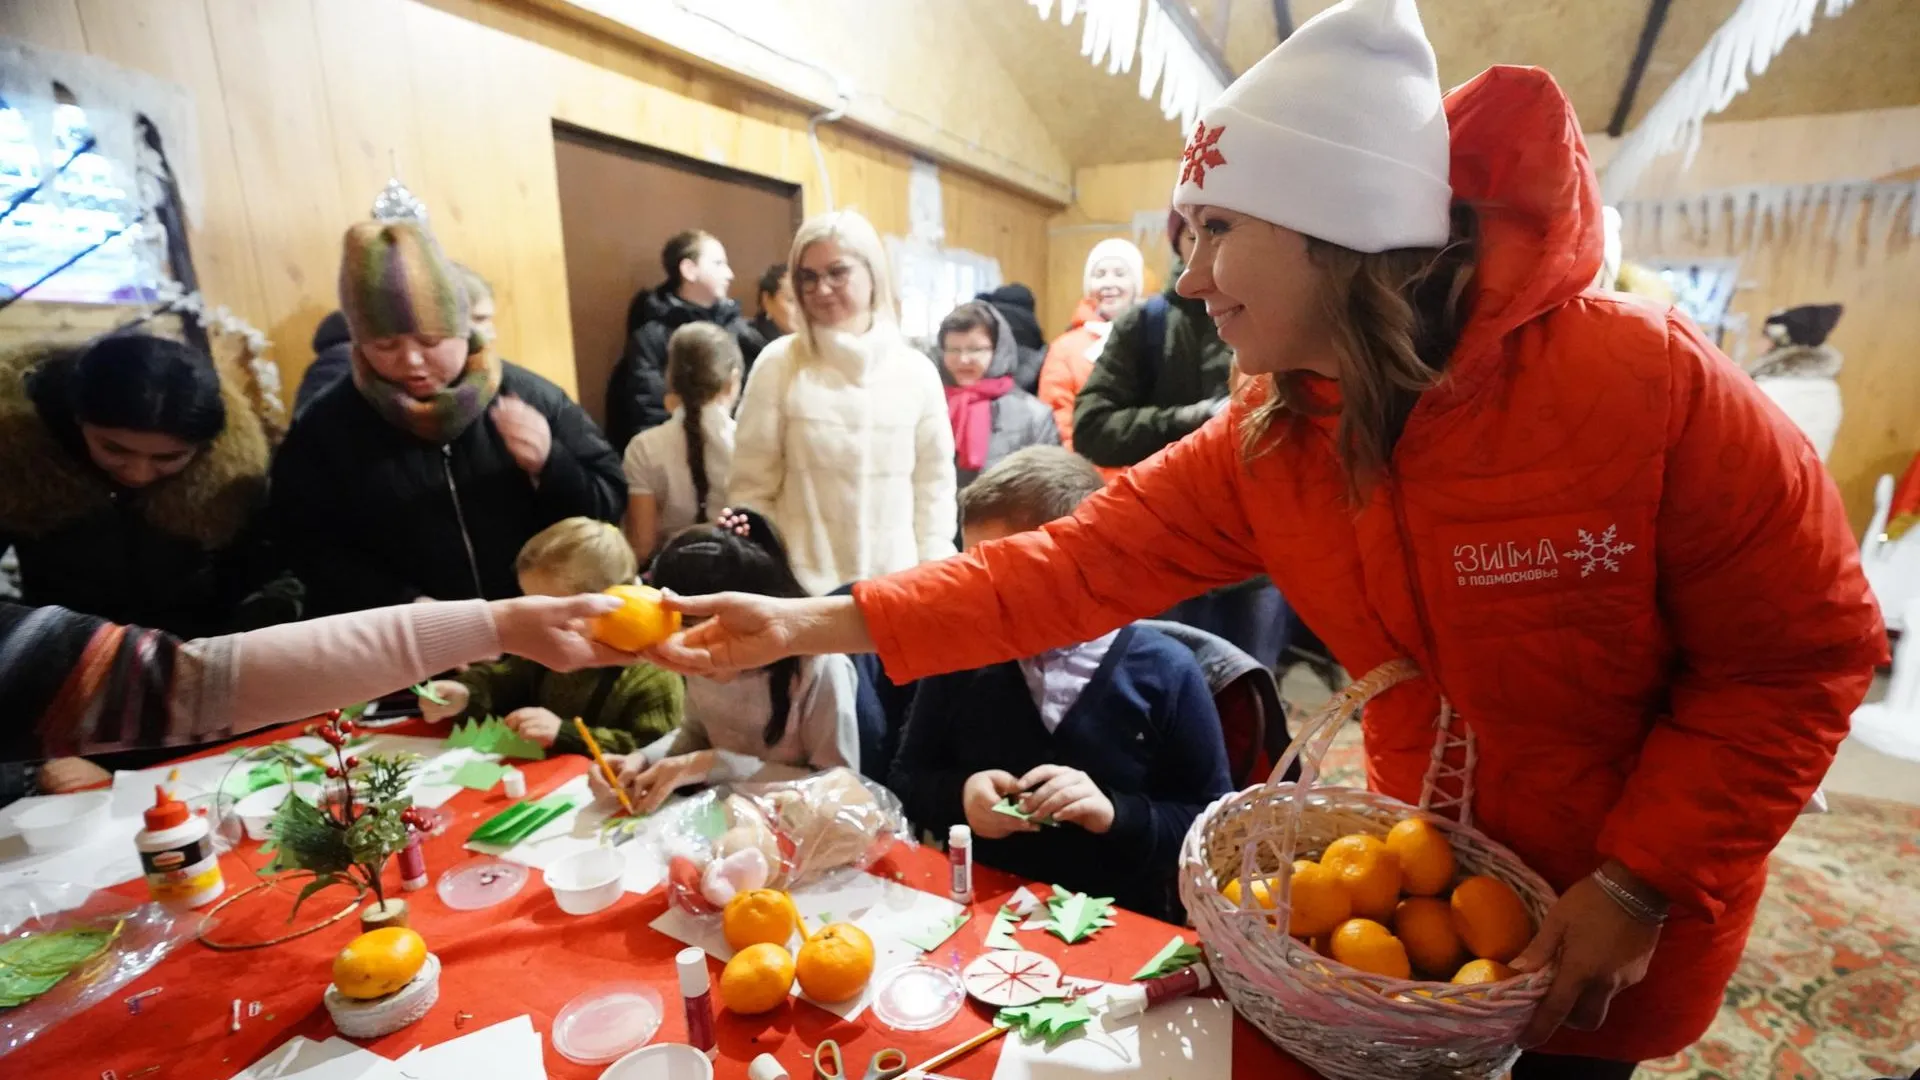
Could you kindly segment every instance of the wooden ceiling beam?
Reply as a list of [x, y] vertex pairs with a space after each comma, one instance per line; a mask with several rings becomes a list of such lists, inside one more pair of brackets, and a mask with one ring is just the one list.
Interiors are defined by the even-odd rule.
[[1635, 52], [1614, 110], [1606, 129], [1609, 135], [1617, 138], [1624, 134], [1627, 122], [1631, 115], [1636, 95], [1671, 6], [1671, 0], [1650, 0]]

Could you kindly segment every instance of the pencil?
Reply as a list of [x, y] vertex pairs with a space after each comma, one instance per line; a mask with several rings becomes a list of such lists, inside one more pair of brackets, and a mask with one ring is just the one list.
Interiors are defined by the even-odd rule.
[[907, 1070], [913, 1073], [924, 1073], [948, 1063], [976, 1048], [1005, 1034], [1010, 1029], [996, 1025], [965, 1041]]
[[574, 722], [576, 728], [593, 759], [617, 797], [625, 812], [630, 816], [635, 814], [635, 809], [624, 789], [583, 719], [576, 715]]

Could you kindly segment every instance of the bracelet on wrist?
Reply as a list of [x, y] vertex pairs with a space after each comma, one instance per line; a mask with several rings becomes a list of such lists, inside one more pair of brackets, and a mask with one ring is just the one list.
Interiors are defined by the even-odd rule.
[[1633, 919], [1645, 925], [1658, 926], [1667, 921], [1668, 913], [1664, 905], [1657, 905], [1642, 898], [1607, 874], [1601, 869], [1596, 869], [1590, 876], [1606, 895]]

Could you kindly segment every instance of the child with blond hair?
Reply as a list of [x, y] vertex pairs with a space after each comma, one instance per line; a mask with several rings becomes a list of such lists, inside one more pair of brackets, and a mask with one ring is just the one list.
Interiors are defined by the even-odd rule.
[[[419, 703], [426, 720], [477, 719], [496, 714], [521, 735], [558, 753], [587, 753], [571, 719], [582, 717], [606, 753], [628, 753], [674, 731], [681, 719], [684, 688], [680, 677], [648, 663], [558, 673], [522, 657], [508, 657], [469, 667], [455, 677], [433, 681]], [[522, 547], [515, 564], [522, 591], [528, 595], [565, 596], [594, 592], [635, 580], [636, 558], [618, 527], [597, 519], [576, 517], [562, 520], [536, 534]]]

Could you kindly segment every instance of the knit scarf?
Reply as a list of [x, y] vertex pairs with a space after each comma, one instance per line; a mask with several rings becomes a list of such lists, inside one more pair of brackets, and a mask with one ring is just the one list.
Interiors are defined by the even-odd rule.
[[992, 434], [992, 403], [1013, 388], [1015, 382], [1010, 375], [982, 379], [968, 386], [946, 386], [945, 390], [950, 419], [955, 439], [957, 465], [963, 469], [976, 472], [984, 468]]
[[387, 422], [433, 444], [444, 445], [456, 439], [488, 409], [499, 389], [502, 378], [502, 362], [491, 349], [472, 346], [464, 369], [454, 380], [425, 400], [413, 398], [403, 388], [378, 376], [356, 345], [351, 352], [351, 377], [358, 391]]

